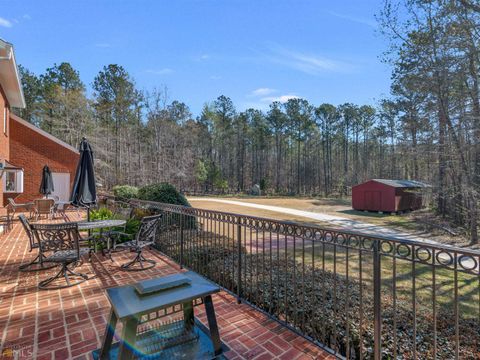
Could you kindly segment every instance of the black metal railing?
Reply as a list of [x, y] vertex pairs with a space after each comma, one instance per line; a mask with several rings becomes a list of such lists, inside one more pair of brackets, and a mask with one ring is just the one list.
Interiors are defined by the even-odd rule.
[[480, 351], [480, 252], [436, 244], [376, 237], [347, 231], [330, 229], [250, 216], [136, 200], [131, 202], [135, 206], [154, 208], [164, 214], [157, 244], [159, 250], [180, 264], [209, 278], [237, 296], [239, 300], [248, 302], [295, 331], [328, 349], [338, 356], [353, 359], [418, 359], [435, 359], [478, 358]]

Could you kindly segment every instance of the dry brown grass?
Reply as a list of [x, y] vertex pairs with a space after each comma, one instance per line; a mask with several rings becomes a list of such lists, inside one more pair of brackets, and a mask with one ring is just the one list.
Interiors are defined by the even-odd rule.
[[[285, 221], [290, 221], [319, 226], [329, 226], [329, 224], [325, 222], [320, 221], [313, 219], [276, 212], [260, 209], [223, 203], [214, 202], [208, 201], [192, 201], [192, 206], [203, 209], [234, 213], [238, 214], [255, 216]], [[187, 200], [192, 200], [192, 197]]]
[[[388, 225], [393, 220], [398, 221], [406, 216], [400, 215], [381, 214], [370, 212], [367, 213], [353, 210], [350, 204], [350, 199], [346, 198], [340, 199], [329, 198], [325, 199], [305, 198], [279, 197], [213, 197], [211, 198], [222, 200], [241, 201], [241, 202], [283, 207], [312, 212], [327, 214], [380, 225]], [[270, 217], [277, 219], [292, 221], [308, 222], [318, 224], [327, 224], [324, 222], [316, 222], [312, 219], [269, 211], [261, 209], [251, 208], [229, 204], [224, 204], [215, 202], [195, 200], [195, 196], [187, 198], [195, 207], [223, 211], [259, 216]]]
[[[461, 235], [453, 236], [447, 232], [435, 227], [429, 226], [424, 223], [418, 221], [417, 217], [424, 217], [428, 210], [420, 211], [398, 215], [384, 214], [369, 212], [356, 211], [351, 208], [351, 202], [350, 198], [344, 198], [340, 199], [334, 198], [318, 199], [320, 198], [266, 197], [241, 197], [237, 196], [227, 197], [216, 197], [215, 195], [214, 199], [218, 199], [238, 201], [266, 205], [283, 207], [337, 216], [385, 227], [393, 229], [398, 231], [411, 233], [421, 237], [430, 239], [439, 242], [462, 247], [466, 247], [478, 249], [480, 246], [471, 246], [466, 236]], [[297, 222], [327, 227], [333, 227], [328, 223], [308, 218], [242, 206], [206, 201], [198, 201], [193, 197], [188, 197], [194, 207], [264, 217], [280, 220]], [[462, 233], [461, 228], [457, 232]]]

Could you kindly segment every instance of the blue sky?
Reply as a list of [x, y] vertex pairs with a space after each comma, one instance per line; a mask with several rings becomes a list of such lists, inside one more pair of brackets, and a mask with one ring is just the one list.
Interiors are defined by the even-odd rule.
[[377, 31], [374, 16], [381, 6], [381, 0], [346, 1], [307, 0], [171, 0], [167, 1], [121, 0], [96, 1], [0, 0], [0, 37], [14, 44], [18, 62], [38, 74], [55, 63], [70, 62], [80, 73], [83, 81], [90, 87], [96, 74], [105, 64], [116, 63], [125, 67], [141, 89], [168, 86], [170, 100], [178, 99], [188, 105], [196, 116], [206, 101], [211, 101], [222, 94], [231, 97], [239, 111], [251, 107], [267, 109], [270, 102], [296, 96], [305, 98], [316, 105], [327, 102], [337, 105], [341, 103], [374, 104], [389, 92], [390, 68], [379, 60], [387, 44]]

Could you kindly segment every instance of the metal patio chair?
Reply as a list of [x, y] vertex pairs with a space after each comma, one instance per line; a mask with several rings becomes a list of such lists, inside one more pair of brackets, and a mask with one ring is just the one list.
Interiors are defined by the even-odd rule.
[[[38, 285], [39, 289], [60, 289], [80, 284], [88, 279], [87, 275], [80, 273], [74, 272], [73, 268], [81, 262], [83, 256], [88, 254], [90, 250], [87, 248], [80, 248], [79, 243], [78, 223], [60, 223], [58, 224], [31, 224], [31, 228], [36, 240], [39, 245], [40, 254], [44, 256], [41, 261], [44, 263], [50, 263], [61, 264], [61, 269], [53, 276], [47, 279], [41, 281]], [[60, 285], [48, 286], [54, 281], [63, 277], [67, 285]], [[52, 253], [46, 256], [47, 251]], [[74, 282], [70, 281], [73, 277]]]
[[23, 213], [18, 216], [20, 221], [29, 240], [29, 252], [32, 252], [35, 248], [38, 252], [38, 255], [30, 262], [19, 266], [19, 270], [27, 272], [28, 271], [37, 271], [44, 270], [52, 268], [56, 266], [56, 264], [52, 264], [46, 265], [43, 261], [45, 257], [39, 250], [39, 246], [35, 239], [31, 230], [31, 226], [28, 220]]
[[68, 221], [68, 217], [66, 213], [66, 211], [70, 208], [71, 204], [67, 203], [55, 203], [54, 208], [54, 215], [56, 216], [60, 216], [66, 221]]
[[[145, 270], [154, 267], [156, 263], [154, 260], [146, 259], [142, 254], [143, 249], [146, 247], [150, 247], [154, 244], [157, 230], [159, 227], [162, 214], [158, 215], [148, 216], [142, 218], [139, 230], [136, 234], [134, 239], [116, 245], [115, 241], [112, 248], [121, 248], [128, 249], [133, 252], [137, 252], [135, 258], [129, 262], [121, 265], [122, 270], [135, 271]], [[132, 237], [132, 235], [124, 233], [118, 232], [115, 235], [120, 236]], [[148, 265], [144, 267], [144, 263], [148, 263]]]
[[8, 198], [7, 213], [13, 220], [17, 211], [28, 211], [31, 218], [34, 210], [34, 204], [30, 202], [31, 203], [16, 203], [14, 199], [12, 198]]
[[10, 213], [11, 212], [7, 211], [6, 215], [1, 215], [0, 218], [0, 226], [3, 227], [3, 232], [1, 233], [7, 233], [11, 230], [12, 226], [13, 218]]
[[53, 199], [36, 199], [34, 201], [35, 219], [38, 220], [38, 218], [42, 215], [46, 215], [47, 219], [48, 219], [49, 215], [52, 219], [54, 216], [55, 204], [55, 200]]
[[[135, 217], [135, 208], [128, 203], [120, 201], [115, 201], [112, 206], [108, 207], [110, 208], [113, 214], [113, 219], [123, 219], [127, 221]], [[121, 235], [125, 235], [125, 225], [123, 231], [116, 229], [106, 231], [103, 235], [110, 237], [112, 241], [116, 241]]]

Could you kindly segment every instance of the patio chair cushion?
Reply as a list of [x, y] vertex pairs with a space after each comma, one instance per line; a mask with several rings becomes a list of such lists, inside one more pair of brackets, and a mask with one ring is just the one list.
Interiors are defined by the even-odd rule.
[[[59, 250], [61, 251], [57, 251], [51, 255], [50, 255], [43, 260], [43, 262], [56, 262], [60, 263], [64, 262], [75, 261], [77, 260], [77, 251], [75, 250]], [[81, 257], [88, 254], [90, 250], [87, 248], [81, 248], [80, 251], [80, 257]]]

